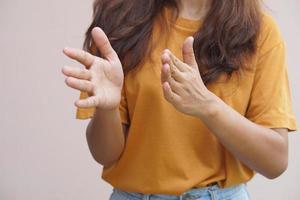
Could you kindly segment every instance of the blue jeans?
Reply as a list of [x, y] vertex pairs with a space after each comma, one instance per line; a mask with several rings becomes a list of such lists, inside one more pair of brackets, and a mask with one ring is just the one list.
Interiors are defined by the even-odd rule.
[[246, 184], [245, 183], [227, 188], [221, 188], [217, 185], [210, 186], [203, 188], [194, 188], [187, 191], [180, 195], [174, 195], [154, 194], [145, 194], [133, 192], [128, 192], [120, 190], [121, 189], [114, 188], [109, 200], [249, 200], [250, 198], [248, 193]]

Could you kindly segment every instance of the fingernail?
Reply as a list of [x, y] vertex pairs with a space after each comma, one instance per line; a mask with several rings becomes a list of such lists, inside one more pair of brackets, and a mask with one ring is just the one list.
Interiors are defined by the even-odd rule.
[[70, 49], [68, 47], [64, 47], [63, 50], [63, 52], [66, 52]]

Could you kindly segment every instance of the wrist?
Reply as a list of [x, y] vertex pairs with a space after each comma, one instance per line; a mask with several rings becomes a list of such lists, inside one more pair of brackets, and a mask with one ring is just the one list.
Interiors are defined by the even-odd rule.
[[95, 112], [93, 113], [98, 114], [105, 114], [114, 113], [118, 111], [119, 111], [119, 105], [121, 104], [116, 104], [118, 105], [109, 108], [105, 108], [96, 106], [95, 108]]
[[210, 118], [214, 118], [219, 112], [221, 103], [222, 103], [222, 100], [217, 96], [215, 94], [208, 90], [205, 100], [205, 101], [202, 105], [197, 115], [200, 119]]
[[103, 97], [100, 101], [99, 99], [96, 105], [95, 104], [95, 109], [98, 111], [105, 112], [109, 112], [118, 110], [120, 106], [121, 102], [122, 94], [121, 96], [121, 91], [117, 94], [112, 94], [111, 98], [107, 97]]

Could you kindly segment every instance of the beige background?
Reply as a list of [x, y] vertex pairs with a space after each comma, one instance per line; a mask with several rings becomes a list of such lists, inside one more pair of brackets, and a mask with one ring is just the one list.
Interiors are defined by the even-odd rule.
[[[57, 200], [108, 199], [112, 187], [99, 178], [101, 167], [94, 162], [88, 150], [85, 138], [85, 129], [87, 121], [75, 121], [75, 108], [73, 104], [79, 93], [66, 87], [64, 83], [64, 77], [61, 73], [61, 67], [66, 64], [78, 65], [65, 58], [60, 51], [65, 46], [81, 47], [84, 33], [90, 21], [92, 1], [56, 0], [0, 0], [0, 87], [1, 91], [0, 106], [0, 200], [39, 200]], [[299, 88], [300, 84], [299, 73], [298, 49], [300, 45], [300, 5], [299, 0], [268, 0], [267, 5], [272, 9], [272, 13], [277, 19], [287, 43], [290, 81], [293, 98], [293, 106], [298, 119], [300, 114], [300, 95]], [[268, 180], [258, 175], [249, 185], [252, 199], [261, 200], [271, 199], [278, 200], [286, 199], [293, 200], [300, 199], [300, 191], [298, 187], [298, 182], [300, 178], [300, 157], [299, 134], [291, 133], [290, 138], [290, 159], [288, 171], [279, 178], [273, 181]]]

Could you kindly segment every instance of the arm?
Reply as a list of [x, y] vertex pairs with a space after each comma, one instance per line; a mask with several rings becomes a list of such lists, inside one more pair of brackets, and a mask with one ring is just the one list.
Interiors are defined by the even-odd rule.
[[[269, 178], [275, 178], [285, 171], [288, 161], [288, 144], [287, 129], [277, 129], [273, 130], [262, 126], [251, 121], [237, 112], [218, 97], [207, 89], [202, 81], [194, 55], [192, 38], [188, 38], [183, 45], [183, 62], [176, 58], [169, 50], [165, 50], [162, 56], [162, 85], [165, 98], [178, 110], [183, 113], [196, 117], [202, 120], [211, 131], [225, 147], [231, 153], [242, 162], [252, 169]], [[266, 110], [263, 103], [258, 105], [255, 98], [252, 108], [251, 117], [258, 116], [258, 107], [262, 110]], [[286, 111], [288, 106], [285, 104], [279, 108]], [[285, 79], [281, 79], [275, 82], [281, 83], [285, 83]], [[288, 93], [279, 93], [284, 99]], [[284, 126], [288, 125], [284, 123], [279, 124], [277, 120], [277, 126]], [[275, 93], [272, 89], [269, 93]], [[287, 117], [281, 114], [281, 118]], [[285, 87], [283, 91], [288, 91]], [[287, 102], [286, 100], [281, 102]]]
[[118, 160], [124, 148], [126, 136], [128, 131], [128, 125], [124, 124], [121, 125], [119, 110], [117, 109], [109, 111], [103, 111], [96, 109], [93, 116], [88, 125], [86, 131], [86, 136], [89, 148], [92, 155], [95, 160], [99, 163], [106, 167], [111, 165]]
[[69, 87], [88, 93], [88, 98], [76, 100], [75, 105], [79, 108], [95, 108], [95, 112], [86, 129], [86, 134], [88, 145], [92, 155], [97, 162], [105, 166], [111, 165], [118, 160], [124, 148], [125, 140], [124, 134], [127, 134], [127, 126], [121, 124], [119, 109], [121, 98], [121, 92], [123, 85], [123, 81], [124, 77], [121, 63], [116, 53], [111, 46], [107, 37], [103, 31], [99, 28], [94, 28], [92, 32], [93, 39], [97, 48], [98, 48], [103, 56], [103, 58], [97, 57], [85, 51], [71, 48], [65, 48], [64, 53], [69, 57], [77, 61], [86, 67], [83, 70], [65, 66], [61, 71], [67, 76], [66, 83]]
[[277, 129], [273, 130], [268, 128], [263, 127], [252, 122], [237, 112], [216, 96], [212, 95], [213, 99], [208, 107], [210, 111], [207, 110], [201, 113], [210, 113], [200, 117], [206, 125], [225, 147], [227, 149], [237, 158], [252, 169], [271, 179], [277, 177], [286, 170], [288, 163], [288, 140], [287, 129]]

